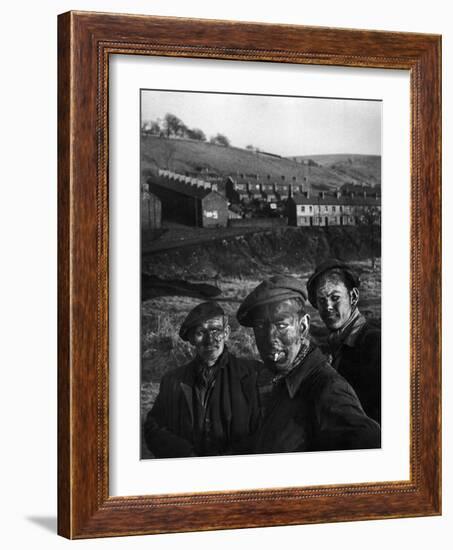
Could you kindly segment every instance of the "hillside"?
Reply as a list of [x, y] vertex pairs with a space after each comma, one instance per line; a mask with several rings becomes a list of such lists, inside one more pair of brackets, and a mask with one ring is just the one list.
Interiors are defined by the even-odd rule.
[[167, 278], [176, 278], [184, 280], [210, 281], [214, 278], [221, 280], [225, 277], [263, 278], [272, 274], [281, 273], [310, 271], [321, 261], [329, 257], [341, 258], [346, 261], [368, 261], [373, 257], [380, 257], [380, 228], [373, 226], [333, 226], [321, 228], [296, 228], [286, 227], [260, 234], [252, 234], [239, 236], [234, 239], [191, 246], [163, 252], [157, 252], [143, 259], [142, 267], [144, 272], [150, 275]]
[[[214, 144], [184, 139], [167, 139], [149, 135], [142, 135], [141, 151], [142, 173], [159, 168], [169, 169], [181, 173], [207, 170], [220, 176], [226, 176], [239, 173], [248, 174], [259, 174], [261, 179], [265, 179], [269, 174], [273, 180], [281, 180], [282, 174], [288, 182], [294, 175], [299, 182], [303, 182], [305, 176], [315, 189], [335, 189], [346, 183], [364, 182], [375, 183], [380, 176], [380, 161], [379, 165], [379, 174], [371, 167], [376, 164], [373, 160], [369, 160], [370, 167], [367, 178], [364, 177], [368, 157], [363, 158], [357, 155], [349, 155], [344, 159], [338, 159], [338, 163], [324, 164], [317, 161], [315, 157], [304, 157], [304, 159], [312, 158], [318, 164], [314, 166], [308, 166], [294, 160], [251, 151], [234, 147], [226, 147]], [[348, 158], [352, 159], [350, 164]]]
[[331, 155], [319, 155], [291, 157], [300, 160], [306, 160], [311, 159], [322, 167], [342, 178], [346, 177], [351, 183], [367, 183], [373, 185], [381, 183], [381, 156], [375, 155], [361, 155], [339, 154]]

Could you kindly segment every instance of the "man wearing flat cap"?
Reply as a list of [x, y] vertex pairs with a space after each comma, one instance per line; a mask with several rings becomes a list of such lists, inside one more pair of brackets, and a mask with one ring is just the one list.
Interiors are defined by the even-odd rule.
[[262, 421], [255, 435], [253, 447], [254, 452], [261, 453], [376, 448], [380, 447], [380, 426], [366, 415], [354, 391], [345, 379], [334, 370], [319, 349], [309, 341], [309, 326], [310, 320], [305, 308], [307, 296], [303, 284], [295, 277], [277, 276], [263, 282], [248, 295], [237, 312], [237, 318], [242, 325], [253, 328], [257, 347], [263, 361], [258, 376]]
[[170, 371], [163, 376], [157, 398], [145, 421], [144, 435], [147, 446], [156, 458], [169, 457], [207, 456], [244, 453], [248, 452], [248, 437], [256, 430], [260, 413], [256, 382], [256, 362], [236, 358], [227, 350], [226, 345], [230, 332], [228, 320], [222, 308], [215, 302], [205, 302], [197, 306], [188, 314], [179, 331], [179, 336], [194, 346], [195, 356], [190, 363]]
[[332, 259], [324, 262], [318, 266], [307, 282], [308, 297], [311, 303], [319, 312], [321, 318], [329, 331], [328, 341], [332, 357], [332, 366], [349, 382], [356, 392], [363, 407], [368, 416], [381, 423], [381, 334], [379, 325], [372, 321], [367, 321], [358, 309], [359, 295], [359, 278], [349, 265], [338, 260]]

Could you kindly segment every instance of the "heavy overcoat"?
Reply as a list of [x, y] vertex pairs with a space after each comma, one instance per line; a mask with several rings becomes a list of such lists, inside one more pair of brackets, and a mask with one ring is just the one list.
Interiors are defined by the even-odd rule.
[[270, 402], [266, 409], [263, 421], [256, 434], [254, 448], [257, 453], [336, 450], [378, 448], [381, 442], [379, 425], [366, 415], [353, 389], [348, 383], [330, 364], [318, 348], [314, 348], [296, 368], [274, 388]]
[[226, 350], [221, 359], [221, 363], [217, 373], [207, 407], [205, 421], [200, 431], [196, 417], [196, 378], [197, 360], [169, 372], [163, 376], [158, 396], [154, 405], [147, 416], [144, 427], [144, 435], [147, 446], [156, 458], [168, 457], [204, 456], [243, 453], [248, 452], [248, 438], [257, 428], [260, 413], [256, 383], [256, 362], [238, 359]]

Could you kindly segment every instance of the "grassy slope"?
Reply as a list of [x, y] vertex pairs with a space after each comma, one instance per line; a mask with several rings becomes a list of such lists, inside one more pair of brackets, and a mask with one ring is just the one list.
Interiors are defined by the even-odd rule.
[[315, 265], [329, 257], [341, 258], [346, 261], [362, 260], [380, 256], [380, 232], [377, 226], [332, 226], [324, 228], [284, 228], [254, 235], [246, 234], [234, 239], [184, 247], [164, 252], [155, 253], [143, 260], [142, 270], [146, 273], [160, 277], [187, 280], [203, 280], [208, 281], [213, 278], [237, 277], [254, 279], [291, 271], [301, 271], [313, 269]]
[[[146, 135], [142, 140], [142, 170], [161, 168], [171, 169], [177, 172], [193, 171], [202, 168], [225, 176], [238, 173], [251, 174], [258, 173], [263, 181], [269, 174], [273, 180], [280, 180], [281, 175], [285, 175], [287, 182], [295, 175], [299, 182], [303, 182], [303, 177], [307, 175], [307, 167], [290, 159], [273, 157], [234, 147], [224, 147], [212, 144], [188, 140], [170, 140]], [[309, 167], [309, 180], [315, 188], [338, 188], [344, 183], [370, 180], [369, 183], [375, 183], [380, 175], [380, 161], [378, 175], [377, 170], [377, 165], [373, 157], [364, 157], [353, 155], [347, 155], [353, 159], [352, 165], [346, 161], [344, 163], [348, 171], [340, 166], [331, 167], [327, 162], [326, 165]], [[365, 179], [364, 164], [369, 167]], [[357, 174], [353, 171], [357, 161]], [[318, 161], [315, 155], [312, 160]]]
[[324, 168], [334, 173], [340, 177], [346, 177], [349, 181], [357, 183], [366, 183], [377, 184], [381, 183], [381, 157], [376, 155], [359, 155], [338, 154], [334, 155], [324, 155], [302, 156], [296, 158], [303, 160], [310, 158]]

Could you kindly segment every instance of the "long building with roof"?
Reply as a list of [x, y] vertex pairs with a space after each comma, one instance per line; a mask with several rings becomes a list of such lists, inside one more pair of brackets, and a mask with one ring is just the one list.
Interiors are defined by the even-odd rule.
[[219, 193], [207, 182], [194, 178], [164, 170], [160, 170], [157, 174], [153, 175], [148, 178], [149, 191], [160, 199], [162, 206], [162, 219], [171, 220], [187, 225], [206, 228], [225, 227], [228, 222], [228, 204], [224, 197]]
[[380, 224], [381, 198], [375, 193], [370, 193], [365, 190], [358, 196], [353, 192], [345, 196], [339, 192], [333, 193], [320, 192], [312, 195], [310, 193], [296, 194], [288, 199], [287, 206], [288, 224], [294, 226], [318, 226], [341, 225], [355, 225], [359, 223], [365, 223]]

